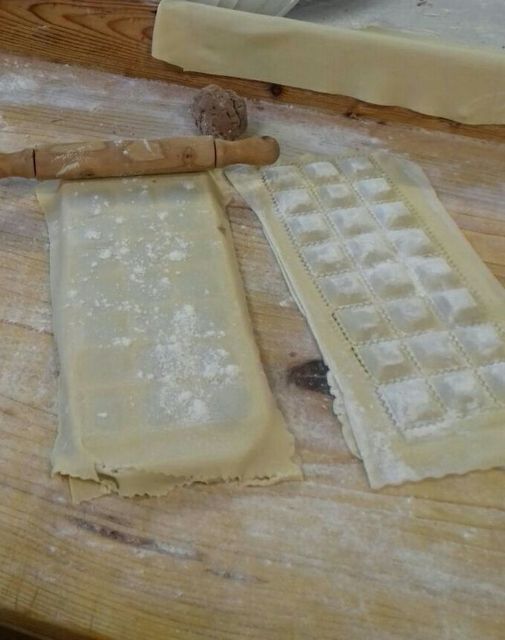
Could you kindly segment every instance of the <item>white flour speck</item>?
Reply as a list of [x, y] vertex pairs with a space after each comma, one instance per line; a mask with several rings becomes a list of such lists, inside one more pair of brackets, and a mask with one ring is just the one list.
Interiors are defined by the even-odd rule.
[[127, 347], [131, 345], [132, 344], [132, 340], [130, 338], [126, 337], [115, 337], [112, 342], [114, 346], [122, 346]]
[[[162, 385], [159, 391], [159, 411], [167, 417], [167, 421], [182, 422], [189, 425], [209, 422], [212, 418], [215, 389], [226, 395], [226, 389], [236, 381], [240, 374], [240, 369], [232, 360], [232, 356], [227, 350], [216, 345], [216, 335], [223, 332], [216, 331], [212, 323], [200, 316], [192, 304], [183, 304], [168, 318], [166, 331], [160, 331], [154, 353], [156, 377]], [[194, 379], [202, 379], [202, 384], [194, 385]], [[213, 336], [207, 337], [210, 332]]]
[[192, 421], [196, 422], [200, 422], [205, 421], [208, 417], [208, 409], [207, 405], [202, 399], [196, 398], [190, 403], [189, 408], [189, 416]]
[[185, 259], [187, 254], [184, 251], [180, 250], [174, 250], [170, 252], [169, 251], [168, 258], [172, 261], [181, 261]]
[[97, 231], [92, 229], [87, 229], [84, 235], [86, 239], [90, 239], [91, 240], [96, 239], [100, 239], [101, 235], [101, 233]]

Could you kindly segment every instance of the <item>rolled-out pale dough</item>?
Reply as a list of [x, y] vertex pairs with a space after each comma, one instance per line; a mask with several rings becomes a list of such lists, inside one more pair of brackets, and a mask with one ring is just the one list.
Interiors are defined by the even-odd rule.
[[491, 49], [469, 47], [374, 30], [358, 31], [314, 24], [290, 19], [251, 14], [175, 0], [162, 0], [157, 11], [152, 48], [153, 56], [189, 71], [257, 80], [357, 98], [374, 104], [404, 107], [429, 115], [442, 117], [469, 124], [505, 124], [505, 53]]
[[46, 215], [50, 238], [50, 272], [55, 334], [60, 360], [59, 401], [59, 430], [53, 453], [53, 471], [78, 479], [71, 484], [75, 499], [84, 499], [113, 491], [125, 495], [160, 495], [173, 485], [199, 481], [238, 480], [248, 485], [300, 477], [299, 469], [292, 461], [294, 442], [271, 395], [253, 338], [232, 243], [230, 229], [211, 175], [205, 174], [41, 184], [37, 193]]

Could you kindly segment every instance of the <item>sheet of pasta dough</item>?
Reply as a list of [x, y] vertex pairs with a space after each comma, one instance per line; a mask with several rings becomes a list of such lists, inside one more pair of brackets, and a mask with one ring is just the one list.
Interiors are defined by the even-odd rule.
[[171, 486], [195, 481], [236, 480], [253, 484], [299, 477], [299, 469], [292, 461], [294, 444], [270, 392], [253, 337], [226, 216], [211, 174], [46, 183], [38, 187], [38, 197], [46, 216], [50, 239], [50, 273], [55, 335], [60, 361], [59, 398], [59, 430], [52, 457], [54, 471], [79, 479], [71, 484], [75, 499], [84, 499], [112, 491], [125, 495], [162, 494]]
[[362, 457], [372, 487], [505, 465], [505, 291], [481, 261], [443, 207], [419, 166], [381, 151], [369, 157], [349, 154], [335, 158], [307, 157], [265, 168], [238, 167], [226, 169], [226, 176], [257, 213], [288, 282], [318, 342], [329, 371], [329, 383], [336, 397], [335, 411], [343, 420], [346, 438], [352, 450]]
[[370, 30], [359, 31], [314, 24], [291, 19], [252, 14], [175, 0], [162, 0], [158, 9], [153, 36], [152, 56], [191, 71], [257, 80], [357, 98], [375, 104], [405, 107], [425, 114], [442, 117], [470, 124], [505, 124], [505, 52], [491, 49], [466, 47], [404, 35]]

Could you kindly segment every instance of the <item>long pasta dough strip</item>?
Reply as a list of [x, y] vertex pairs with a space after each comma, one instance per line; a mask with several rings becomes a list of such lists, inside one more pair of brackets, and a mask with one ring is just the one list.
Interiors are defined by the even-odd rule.
[[505, 74], [505, 57], [501, 51], [489, 48], [467, 47], [432, 39], [424, 39], [401, 33], [346, 29], [283, 18], [247, 13], [175, 0], [162, 0], [159, 5], [154, 28], [152, 50], [153, 56], [189, 71], [255, 80], [355, 98], [379, 105], [393, 105], [470, 124], [505, 124], [504, 78]]

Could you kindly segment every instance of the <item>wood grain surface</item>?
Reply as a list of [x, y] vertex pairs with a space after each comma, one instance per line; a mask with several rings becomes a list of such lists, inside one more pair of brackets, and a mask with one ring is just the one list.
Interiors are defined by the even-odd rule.
[[[177, 490], [162, 499], [128, 499], [109, 497], [77, 506], [71, 505], [65, 479], [50, 476], [49, 457], [56, 430], [56, 372], [48, 283], [48, 242], [43, 217], [36, 203], [33, 182], [19, 179], [0, 183], [0, 622], [56, 639], [149, 640], [188, 639], [245, 640], [502, 640], [505, 627], [505, 472], [499, 469], [371, 492], [361, 465], [347, 450], [331, 408], [319, 352], [288, 291], [254, 214], [239, 201], [228, 210], [256, 335], [270, 383], [294, 437], [306, 480], [264, 488], [240, 489], [231, 485], [199, 486]], [[505, 283], [505, 149], [502, 142], [433, 131], [397, 122], [391, 124], [252, 100], [249, 104], [251, 134], [278, 136], [284, 151], [336, 152], [342, 146], [363, 149], [385, 148], [408, 156], [423, 166], [444, 204], [491, 270]], [[10, 151], [33, 144], [88, 139], [189, 135], [195, 132], [187, 110], [193, 90], [164, 83], [123, 78], [71, 67], [0, 55], [0, 151]], [[28, 4], [57, 12], [61, 3], [19, 3], [21, 17]]]
[[[193, 87], [201, 87], [216, 79], [203, 74], [183, 72], [178, 68], [151, 57], [151, 38], [158, 0], [0, 0], [0, 46], [3, 51], [89, 67], [132, 76], [170, 81]], [[218, 78], [219, 84], [234, 89], [244, 96], [274, 100], [280, 102], [324, 108], [351, 118], [362, 117], [374, 118], [382, 122], [395, 122], [410, 123], [444, 131], [456, 131], [461, 134], [480, 138], [505, 139], [505, 127], [493, 126], [474, 127], [418, 114], [405, 109], [373, 105], [345, 96], [334, 96], [267, 83], [231, 78]]]

